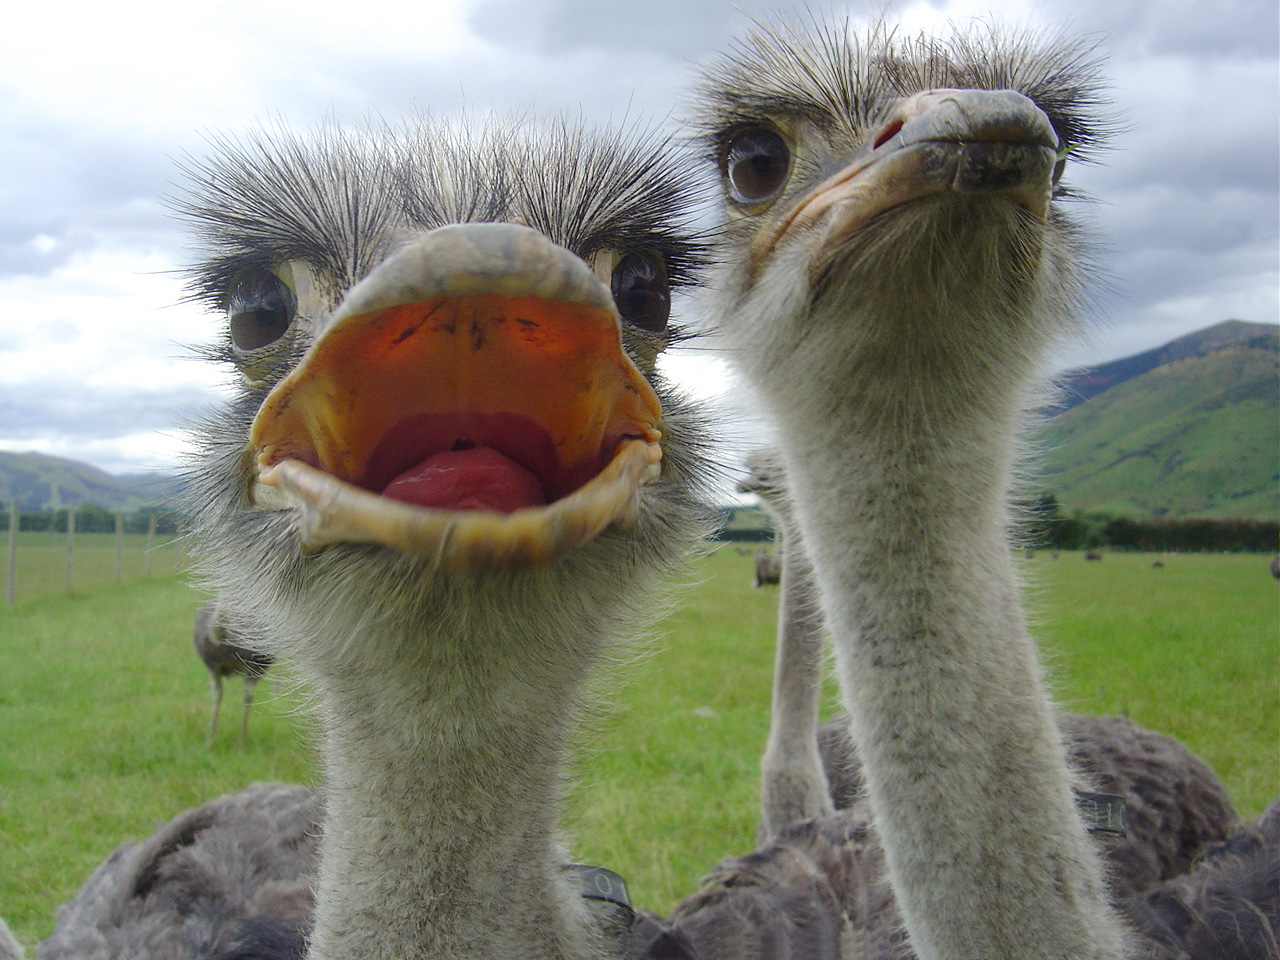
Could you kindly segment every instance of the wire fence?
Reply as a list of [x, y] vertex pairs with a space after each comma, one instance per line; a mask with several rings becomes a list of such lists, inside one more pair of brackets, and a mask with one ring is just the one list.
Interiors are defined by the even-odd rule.
[[44, 595], [69, 594], [100, 586], [174, 573], [185, 565], [186, 551], [183, 538], [156, 534], [154, 516], [146, 533], [124, 533], [124, 513], [116, 513], [115, 533], [88, 533], [75, 530], [75, 513], [68, 510], [62, 531], [21, 531], [17, 500], [10, 503], [7, 532], [6, 603], [12, 607], [18, 600]]

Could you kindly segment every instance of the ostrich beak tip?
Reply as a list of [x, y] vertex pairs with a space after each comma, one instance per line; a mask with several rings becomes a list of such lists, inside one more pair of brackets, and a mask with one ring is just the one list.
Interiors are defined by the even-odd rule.
[[636, 518], [640, 488], [658, 477], [662, 452], [657, 439], [624, 439], [613, 459], [603, 471], [578, 490], [546, 506], [530, 507], [508, 513], [486, 510], [443, 510], [408, 504], [365, 491], [300, 461], [286, 459], [261, 470], [253, 489], [253, 499], [261, 506], [289, 507], [300, 510], [299, 534], [303, 548], [314, 551], [335, 543], [374, 543], [407, 553], [432, 557], [445, 569], [457, 572], [500, 566], [526, 566], [549, 562], [587, 544], [609, 526], [627, 527]]

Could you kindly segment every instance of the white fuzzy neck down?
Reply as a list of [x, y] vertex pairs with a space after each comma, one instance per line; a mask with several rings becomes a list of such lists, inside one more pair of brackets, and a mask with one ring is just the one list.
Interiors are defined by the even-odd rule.
[[405, 702], [402, 691], [389, 696], [367, 689], [350, 712], [339, 709], [340, 698], [326, 699], [331, 717], [325, 747], [328, 805], [311, 957], [315, 960], [526, 957], [562, 960], [604, 956], [577, 897], [562, 881], [561, 866], [568, 860], [557, 839], [563, 723], [548, 713], [529, 710], [517, 699], [491, 702], [485, 730], [463, 711], [447, 723], [444, 712]]
[[568, 857], [557, 835], [565, 742], [578, 714], [583, 687], [623, 617], [617, 597], [606, 601], [602, 592], [567, 592], [558, 577], [506, 580], [498, 575], [492, 583], [442, 592], [439, 605], [407, 618], [412, 603], [391, 595], [383, 607], [354, 612], [337, 599], [290, 612], [306, 620], [293, 625], [287, 647], [314, 688], [323, 732], [327, 804], [310, 960], [495, 960], [595, 960], [617, 955], [618, 943], [608, 943], [562, 875]]
[[[1124, 954], [1124, 933], [1107, 901], [1101, 866], [1072, 803], [1072, 783], [1033, 645], [1027, 630], [1011, 555], [1007, 507], [1019, 431], [1031, 402], [1036, 366], [1056, 319], [1034, 295], [1014, 297], [984, 314], [980, 292], [958, 297], [864, 284], [810, 304], [810, 289], [766, 278], [757, 289], [725, 312], [722, 329], [775, 417], [802, 534], [811, 556], [835, 649], [838, 673], [892, 880], [914, 948], [922, 960], [1114, 960]], [[875, 274], [889, 279], [914, 275], [909, 267]], [[796, 264], [782, 262], [778, 277], [797, 276]], [[1041, 276], [1040, 290], [1053, 293], [1054, 278]]]
[[[702, 428], [698, 412], [674, 398], [665, 399], [663, 478], [641, 488], [636, 521], [628, 530], [610, 528], [565, 558], [526, 568], [494, 567], [462, 575], [438, 568], [430, 559], [369, 546], [341, 544], [312, 553], [299, 550], [294, 517], [287, 511], [244, 511], [235, 484], [213, 470], [200, 474], [196, 536], [205, 547], [208, 575], [231, 596], [267, 650], [296, 669], [311, 690], [322, 737], [326, 809], [310, 960], [596, 960], [617, 956], [619, 945], [563, 876], [568, 858], [558, 837], [565, 754], [594, 678], [611, 663], [624, 639], [643, 635], [666, 608], [669, 590], [701, 548], [711, 512], [696, 481]], [[243, 440], [239, 423], [227, 419], [208, 440], [230, 466], [240, 463]]]
[[821, 703], [824, 630], [813, 580], [812, 566], [788, 506], [778, 503], [768, 509], [782, 532], [783, 561], [779, 591], [778, 634], [775, 658], [770, 732], [761, 765], [761, 840], [770, 839], [791, 822], [831, 814], [834, 809], [818, 746], [817, 733]]

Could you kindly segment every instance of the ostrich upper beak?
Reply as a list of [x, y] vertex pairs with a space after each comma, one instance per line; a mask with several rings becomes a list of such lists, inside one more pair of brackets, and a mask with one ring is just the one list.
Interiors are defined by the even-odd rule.
[[301, 362], [266, 398], [251, 428], [250, 443], [258, 475], [252, 496], [259, 505], [298, 508], [303, 546], [314, 548], [337, 542], [368, 542], [434, 558], [455, 569], [548, 561], [590, 541], [608, 526], [633, 520], [641, 484], [658, 473], [661, 406], [652, 389], [621, 347], [620, 322], [609, 291], [582, 260], [528, 228], [510, 224], [467, 224], [436, 229], [389, 258], [352, 290]]
[[811, 266], [812, 278], [821, 273], [840, 244], [876, 215], [916, 199], [946, 192], [1005, 195], [1040, 220], [1046, 218], [1054, 181], [1061, 169], [1057, 136], [1047, 115], [1023, 94], [1007, 90], [994, 91], [939, 89], [922, 92], [899, 102], [880, 131], [848, 165], [806, 194], [776, 225], [761, 232], [752, 251], [753, 264], [760, 266], [787, 237], [816, 226], [821, 230], [818, 253]]

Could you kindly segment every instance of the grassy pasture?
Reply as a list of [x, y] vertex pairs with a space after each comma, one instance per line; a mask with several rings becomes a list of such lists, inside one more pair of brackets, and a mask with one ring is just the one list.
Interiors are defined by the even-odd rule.
[[[120, 841], [144, 836], [180, 810], [258, 779], [315, 782], [317, 772], [302, 695], [286, 682], [280, 694], [261, 684], [246, 750], [236, 749], [239, 684], [229, 683], [219, 736], [211, 751], [202, 746], [209, 706], [206, 675], [190, 647], [191, 618], [203, 598], [182, 582], [170, 559], [155, 562], [153, 578], [110, 584], [110, 558], [105, 586], [63, 597], [60, 567], [52, 590], [27, 593], [13, 609], [0, 608], [0, 912], [29, 947], [52, 930], [53, 912]], [[627, 876], [637, 903], [662, 910], [696, 887], [697, 878], [723, 856], [752, 847], [756, 820], [757, 764], [767, 728], [776, 591], [752, 589], [752, 559], [727, 546], [707, 560], [645, 656], [623, 668], [587, 727], [567, 824], [579, 860], [607, 865]], [[1064, 554], [1055, 562], [1044, 552], [1022, 562], [1056, 694], [1069, 708], [1091, 713], [1128, 712], [1139, 724], [1174, 734], [1215, 765], [1243, 815], [1256, 815], [1280, 790], [1277, 767], [1280, 669], [1277, 646], [1280, 610], [1277, 586], [1259, 556], [1171, 556], [1163, 569], [1151, 569], [1152, 556], [1109, 554], [1102, 563], [1085, 563], [1079, 554]]]
[[[68, 557], [66, 532], [19, 532], [16, 550], [17, 561], [15, 583], [16, 598], [20, 600], [45, 595], [66, 593]], [[115, 582], [116, 550], [114, 534], [76, 532], [74, 538], [72, 557], [72, 594], [92, 590]], [[146, 534], [124, 534], [121, 538], [120, 563], [121, 582], [145, 577], [147, 569]], [[172, 574], [185, 558], [183, 542], [157, 534], [152, 540], [151, 571], [153, 576]], [[2, 534], [7, 549], [8, 530]]]

